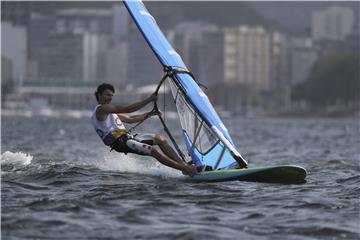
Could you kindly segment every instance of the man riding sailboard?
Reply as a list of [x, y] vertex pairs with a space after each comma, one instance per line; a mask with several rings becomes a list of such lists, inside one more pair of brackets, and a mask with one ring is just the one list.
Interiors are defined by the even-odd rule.
[[118, 152], [125, 153], [132, 153], [142, 155], [148, 155], [154, 157], [161, 163], [167, 166], [181, 171], [187, 175], [192, 176], [196, 173], [196, 169], [194, 165], [189, 165], [179, 157], [163, 136], [160, 134], [144, 133], [130, 134], [126, 129], [123, 123], [132, 123], [141, 122], [154, 114], [151, 112], [135, 115], [128, 114], [139, 110], [151, 102], [156, 101], [157, 95], [154, 94], [144, 100], [132, 104], [127, 106], [123, 106], [112, 103], [112, 98], [115, 92], [114, 87], [110, 84], [104, 83], [99, 85], [95, 93], [95, 96], [98, 103], [93, 112], [91, 118], [91, 122], [93, 126], [105, 145]]

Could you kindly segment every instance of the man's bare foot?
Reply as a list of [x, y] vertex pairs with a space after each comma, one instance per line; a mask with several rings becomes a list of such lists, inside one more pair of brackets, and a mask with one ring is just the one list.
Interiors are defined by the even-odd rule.
[[185, 169], [181, 172], [185, 175], [187, 175], [192, 177], [193, 176], [197, 173], [196, 167], [193, 165], [187, 165], [186, 167], [185, 165]]

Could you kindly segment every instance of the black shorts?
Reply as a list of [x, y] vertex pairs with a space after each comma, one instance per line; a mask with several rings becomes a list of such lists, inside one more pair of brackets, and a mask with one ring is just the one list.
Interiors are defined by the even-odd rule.
[[112, 146], [112, 149], [116, 150], [117, 152], [130, 153], [135, 153], [141, 155], [151, 155], [152, 147], [155, 143], [155, 134], [150, 134], [146, 133], [144, 134], [140, 133], [138, 134], [133, 135], [135, 136], [122, 137], [116, 140]]

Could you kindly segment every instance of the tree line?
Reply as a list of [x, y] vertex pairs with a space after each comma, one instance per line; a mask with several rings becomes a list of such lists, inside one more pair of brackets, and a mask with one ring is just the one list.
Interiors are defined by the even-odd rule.
[[291, 99], [297, 101], [304, 101], [313, 107], [321, 107], [335, 105], [339, 105], [359, 104], [360, 98], [360, 59], [358, 52], [350, 53], [340, 53], [338, 52], [325, 55], [319, 58], [315, 63], [306, 81], [295, 86], [292, 92]]

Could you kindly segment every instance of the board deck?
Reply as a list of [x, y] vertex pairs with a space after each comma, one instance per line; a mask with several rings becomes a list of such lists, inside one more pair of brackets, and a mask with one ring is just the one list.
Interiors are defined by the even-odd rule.
[[212, 182], [231, 181], [235, 180], [246, 181], [258, 182], [279, 183], [300, 183], [305, 182], [305, 180], [307, 173], [306, 169], [302, 167], [294, 165], [282, 165], [278, 166], [260, 167], [241, 169], [222, 170], [208, 171], [202, 172], [197, 174], [192, 177], [189, 177], [189, 180], [195, 182]]

